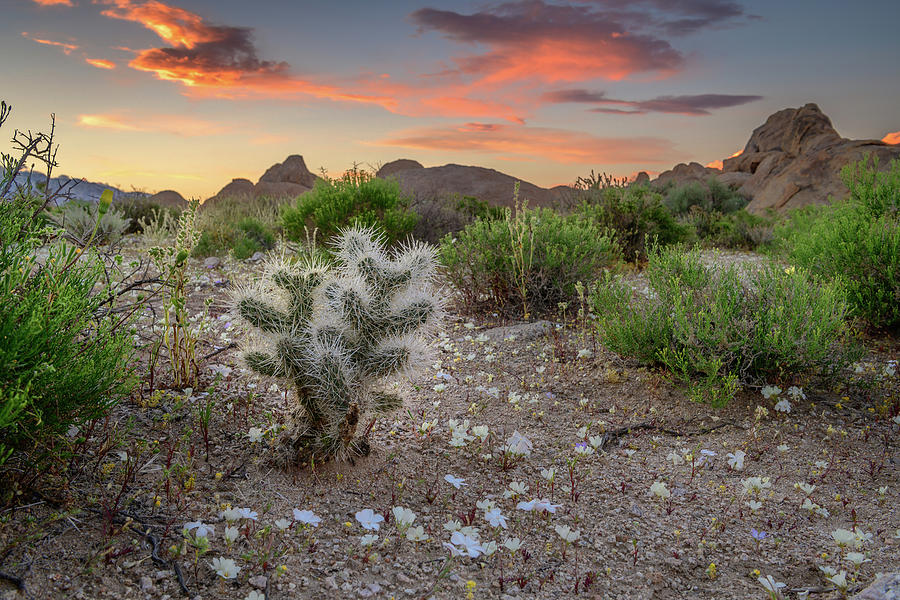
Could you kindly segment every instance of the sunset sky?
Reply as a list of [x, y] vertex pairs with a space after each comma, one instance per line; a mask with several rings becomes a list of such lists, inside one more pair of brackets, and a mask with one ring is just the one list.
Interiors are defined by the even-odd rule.
[[0, 97], [15, 107], [3, 136], [7, 141], [15, 128], [45, 129], [51, 112], [57, 115], [60, 173], [147, 191], [175, 189], [188, 197], [207, 198], [236, 176], [256, 180], [268, 166], [292, 154], [302, 154], [311, 170], [337, 175], [354, 162], [375, 166], [401, 157], [415, 159], [428, 166], [453, 162], [494, 168], [542, 186], [570, 183], [592, 169], [624, 177], [642, 169], [655, 173], [687, 160], [708, 163], [740, 151], [752, 130], [774, 111], [816, 101], [844, 137], [900, 140], [900, 1], [583, 0], [491, 3], [387, 1], [289, 2], [230, 0], [4, 0], [0, 28]]

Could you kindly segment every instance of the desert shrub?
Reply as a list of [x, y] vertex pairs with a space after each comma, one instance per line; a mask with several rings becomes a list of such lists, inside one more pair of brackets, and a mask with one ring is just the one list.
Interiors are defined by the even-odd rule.
[[669, 188], [666, 193], [664, 203], [674, 215], [678, 216], [689, 212], [692, 207], [698, 207], [707, 212], [715, 212], [726, 214], [740, 210], [748, 204], [749, 200], [714, 177], [710, 177], [705, 183], [695, 182]]
[[848, 166], [842, 171], [842, 177], [849, 190], [848, 199], [827, 206], [802, 209], [793, 213], [787, 221], [776, 228], [777, 246], [786, 258], [795, 264], [821, 277], [843, 279], [854, 312], [875, 327], [900, 327], [900, 161], [894, 160], [887, 171], [879, 172], [875, 163], [864, 160]]
[[417, 243], [388, 252], [384, 239], [367, 227], [343, 230], [335, 244], [335, 262], [330, 268], [315, 262], [278, 262], [270, 265], [261, 281], [237, 293], [236, 306], [242, 317], [261, 333], [262, 345], [248, 347], [243, 356], [248, 365], [262, 375], [285, 378], [293, 386], [297, 403], [283, 441], [292, 462], [368, 453], [369, 415], [396, 409], [403, 403], [385, 384], [387, 379], [425, 364], [424, 335], [441, 321], [442, 304], [433, 293], [431, 284], [436, 266], [433, 248]]
[[[538, 313], [556, 310], [559, 302], [571, 301], [576, 297], [575, 286], [578, 281], [590, 281], [621, 258], [621, 253], [612, 233], [589, 220], [576, 215], [564, 217], [549, 209], [523, 210], [518, 217], [525, 231], [520, 249], [510, 227], [515, 218], [509, 210], [503, 220], [477, 220], [456, 235], [445, 237], [441, 244], [440, 255], [449, 279], [460, 292], [468, 310], [478, 310], [486, 302], [507, 312], [518, 313], [522, 312], [522, 297], [520, 291], [524, 286], [526, 302], [530, 310]], [[514, 259], [516, 255], [527, 258], [524, 273], [520, 272]]]
[[0, 463], [14, 449], [28, 448], [66, 432], [70, 427], [101, 416], [130, 390], [132, 382], [129, 369], [132, 349], [129, 336], [119, 317], [102, 310], [107, 298], [102, 262], [71, 246], [55, 244], [50, 247], [48, 259], [39, 263], [33, 252], [50, 233], [30, 217], [41, 200], [18, 199], [14, 202], [0, 202], [0, 315], [0, 452]]
[[384, 234], [389, 244], [394, 244], [412, 232], [418, 220], [416, 213], [410, 210], [411, 199], [402, 194], [397, 181], [375, 178], [363, 171], [352, 170], [340, 179], [318, 180], [312, 190], [298, 198], [295, 206], [285, 206], [282, 212], [282, 225], [287, 238], [296, 241], [302, 240], [307, 229], [317, 228], [324, 242], [334, 235], [347, 226], [372, 227]]
[[178, 221], [181, 211], [177, 211], [159, 208], [155, 208], [148, 216], [140, 217], [138, 225], [138, 229], [145, 243], [151, 246], [157, 246], [162, 244], [168, 239], [175, 236], [178, 225]]
[[732, 266], [715, 269], [703, 265], [698, 250], [686, 252], [677, 246], [652, 250], [646, 271], [652, 292], [649, 296], [635, 295], [623, 281], [608, 276], [594, 287], [591, 299], [601, 341], [614, 352], [667, 368], [678, 379], [691, 385], [691, 397], [722, 405], [732, 398], [742, 385], [816, 374], [830, 376], [860, 355], [852, 342], [846, 291], [840, 283], [824, 281], [804, 269], [783, 269], [772, 266], [761, 270], [741, 269]]
[[117, 201], [116, 206], [125, 218], [130, 219], [129, 228], [124, 232], [128, 234], [135, 233], [141, 234], [145, 232], [145, 226], [158, 224], [167, 219], [171, 222], [176, 222], [182, 210], [172, 207], [163, 207], [158, 204], [149, 202], [142, 198], [126, 197], [122, 201]]
[[416, 239], [431, 243], [438, 243], [446, 234], [458, 232], [477, 219], [504, 219], [504, 208], [495, 206], [471, 196], [462, 196], [458, 195], [450, 196], [434, 194], [425, 196], [416, 197], [409, 208], [419, 216], [411, 235]]
[[220, 223], [216, 227], [202, 230], [198, 241], [192, 252], [194, 256], [202, 257], [226, 254], [230, 252], [235, 258], [243, 260], [250, 257], [258, 251], [266, 251], [275, 247], [276, 237], [272, 229], [257, 219], [250, 217], [245, 217], [235, 223]]
[[773, 238], [774, 217], [770, 215], [762, 216], [750, 213], [743, 209], [728, 213], [716, 211], [708, 211], [694, 204], [679, 221], [691, 229], [697, 240], [704, 245], [738, 249], [755, 250], [772, 242]]
[[689, 229], [678, 223], [662, 202], [662, 196], [643, 185], [633, 185], [628, 187], [612, 186], [586, 190], [586, 195], [578, 211], [579, 214], [592, 220], [603, 228], [607, 228], [614, 232], [626, 260], [638, 261], [646, 259], [646, 245], [649, 240], [665, 245], [681, 242], [689, 235]]
[[49, 212], [47, 216], [52, 223], [65, 230], [65, 238], [79, 247], [84, 247], [88, 245], [114, 245], [119, 242], [130, 226], [130, 220], [121, 212], [114, 207], [110, 207], [101, 217], [98, 213], [98, 203], [88, 203], [72, 201]]

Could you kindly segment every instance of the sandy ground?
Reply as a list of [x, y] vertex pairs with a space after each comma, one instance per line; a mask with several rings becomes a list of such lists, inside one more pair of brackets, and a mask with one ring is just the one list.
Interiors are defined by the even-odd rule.
[[[201, 382], [190, 390], [167, 389], [138, 395], [118, 407], [108, 423], [98, 423], [78, 452], [77, 473], [65, 487], [59, 473], [49, 472], [38, 490], [22, 489], [19, 504], [0, 511], [0, 592], [3, 598], [202, 598], [767, 598], [759, 577], [772, 576], [786, 597], [841, 598], [821, 568], [844, 571], [850, 594], [900, 564], [898, 445], [900, 376], [887, 374], [900, 353], [896, 339], [867, 339], [868, 356], [829, 390], [803, 381], [770, 382], [803, 387], [806, 398], [793, 400], [791, 413], [781, 413], [756, 389], [744, 391], [724, 410], [690, 402], [681, 388], [601, 348], [586, 325], [558, 324], [547, 335], [509, 339], [486, 332], [504, 323], [451, 315], [444, 336], [434, 342], [433, 367], [403, 384], [405, 407], [374, 425], [370, 457], [288, 470], [272, 464], [271, 432], [283, 419], [290, 396], [283, 390], [240, 369], [235, 349], [219, 353], [201, 367]], [[211, 270], [194, 261], [191, 303], [205, 329], [204, 353], [242, 338], [224, 299], [231, 283], [252, 275], [258, 266], [229, 260]], [[222, 558], [234, 560], [236, 577], [225, 580], [209, 565]], [[394, 515], [395, 506], [412, 510], [415, 520], [405, 528]], [[377, 531], [364, 529], [366, 508], [383, 517]], [[320, 521], [310, 526], [294, 519], [294, 509], [312, 512]], [[209, 404], [213, 405], [207, 440], [198, 414]], [[841, 528], [851, 533], [841, 548], [832, 534]], [[463, 556], [450, 558], [451, 531]], [[231, 524], [228, 509], [249, 509]]]

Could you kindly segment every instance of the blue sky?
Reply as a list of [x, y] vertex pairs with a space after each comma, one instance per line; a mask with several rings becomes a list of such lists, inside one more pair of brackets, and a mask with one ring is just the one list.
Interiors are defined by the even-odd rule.
[[895, 30], [900, 18], [900, 2], [739, 2], [735, 0], [605, 0], [486, 3], [462, 2], [250, 2], [229, 0], [13, 0], [0, 25], [4, 98], [15, 107], [10, 127], [41, 128], [52, 111], [57, 117], [61, 172], [152, 191], [173, 188], [188, 196], [209, 197], [233, 177], [257, 178], [265, 168], [292, 153], [303, 154], [311, 168], [338, 174], [355, 161], [374, 166], [403, 156], [431, 165], [453, 162], [491, 167], [543, 186], [568, 183], [593, 169], [623, 176], [640, 170], [661, 171], [683, 161], [712, 162], [740, 150], [753, 130], [773, 111], [816, 101], [845, 137], [879, 139], [900, 129], [900, 44]]

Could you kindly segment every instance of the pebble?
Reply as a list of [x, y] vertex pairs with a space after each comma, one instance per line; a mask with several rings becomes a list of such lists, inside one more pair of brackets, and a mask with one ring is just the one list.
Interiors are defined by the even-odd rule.
[[140, 579], [140, 588], [142, 592], [147, 593], [151, 592], [155, 587], [153, 582], [151, 578], [147, 576], [142, 576]]
[[262, 575], [258, 575], [250, 578], [249, 583], [253, 588], [261, 590], [265, 589], [267, 584], [267, 577]]
[[213, 269], [221, 265], [221, 259], [214, 257], [209, 257], [204, 260], [203, 263], [204, 268], [209, 269]]

